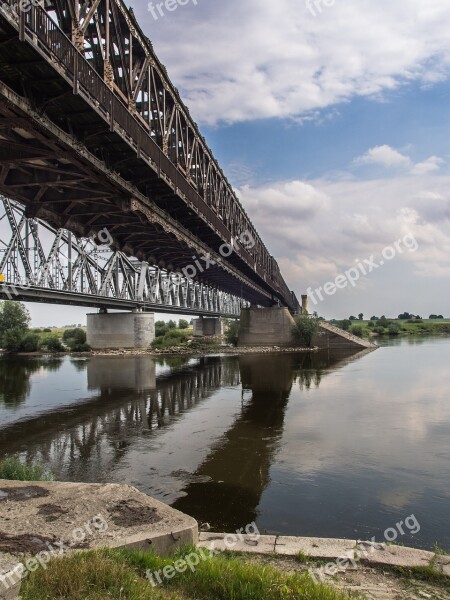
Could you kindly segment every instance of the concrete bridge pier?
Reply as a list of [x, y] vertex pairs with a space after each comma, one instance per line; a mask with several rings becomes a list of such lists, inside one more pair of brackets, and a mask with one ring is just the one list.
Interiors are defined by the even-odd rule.
[[116, 348], [137, 349], [142, 349], [147, 348], [155, 338], [155, 319], [153, 313], [136, 312], [122, 313], [105, 313], [87, 314], [87, 343], [94, 349], [112, 349]]
[[[292, 332], [295, 321], [287, 308], [277, 307], [270, 308], [252, 308], [242, 309], [241, 313], [238, 346], [263, 346], [294, 347]], [[312, 341], [312, 346], [322, 349], [346, 349], [377, 348], [372, 343], [357, 337], [330, 324], [323, 321], [320, 324], [320, 332]], [[308, 315], [307, 296], [302, 296], [303, 302], [302, 310], [304, 315]]]
[[193, 331], [193, 336], [195, 337], [216, 336], [220, 336], [224, 334], [224, 323], [222, 318], [216, 317], [200, 317], [194, 320]]
[[287, 308], [277, 307], [270, 308], [247, 308], [241, 310], [238, 346], [268, 346], [293, 347], [292, 334], [292, 330], [295, 323], [293, 318]]

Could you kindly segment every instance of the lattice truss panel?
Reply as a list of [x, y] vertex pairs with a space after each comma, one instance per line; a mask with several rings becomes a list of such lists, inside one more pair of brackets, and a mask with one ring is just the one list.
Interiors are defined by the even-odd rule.
[[99, 239], [79, 238], [64, 229], [56, 230], [38, 219], [26, 218], [23, 206], [0, 195], [0, 278], [2, 282], [0, 289], [2, 297], [26, 296], [40, 290], [66, 293], [68, 302], [76, 304], [76, 297], [90, 296], [106, 300], [122, 301], [126, 304], [135, 303], [136, 307], [153, 309], [157, 307], [183, 309], [190, 313], [207, 313], [238, 316], [243, 302], [239, 298], [184, 277], [179, 273], [172, 273], [128, 257], [120, 251], [115, 251], [105, 244], [106, 232], [101, 233]]

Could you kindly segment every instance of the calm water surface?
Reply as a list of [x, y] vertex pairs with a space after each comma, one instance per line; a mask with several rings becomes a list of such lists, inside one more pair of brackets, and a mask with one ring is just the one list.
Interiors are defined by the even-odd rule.
[[393, 341], [375, 352], [349, 355], [313, 354], [222, 356], [193, 359], [180, 358], [155, 360], [149, 357], [124, 357], [0, 359], [0, 455], [16, 452], [49, 465], [58, 479], [89, 482], [104, 481], [128, 483], [218, 529], [231, 531], [255, 520], [262, 531], [296, 535], [383, 539], [383, 531], [413, 513], [422, 526], [419, 534], [400, 539], [403, 544], [430, 547], [436, 542], [450, 551], [450, 545], [450, 338]]

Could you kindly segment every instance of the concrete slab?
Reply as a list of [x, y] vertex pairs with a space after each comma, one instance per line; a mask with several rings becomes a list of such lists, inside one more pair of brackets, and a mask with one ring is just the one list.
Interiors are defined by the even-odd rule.
[[441, 573], [449, 577], [450, 577], [450, 556], [448, 555], [436, 555], [435, 562], [435, 568]]
[[[391, 546], [384, 543], [368, 542], [342, 539], [282, 536], [260, 536], [256, 541], [254, 536], [243, 536], [245, 540], [240, 540], [237, 534], [209, 533], [200, 533], [198, 546], [221, 551], [228, 550], [239, 552], [267, 554], [274, 554], [284, 556], [294, 556], [301, 552], [312, 559], [328, 560], [332, 563], [331, 568], [336, 561], [336, 572], [345, 572], [347, 568], [351, 567], [355, 568], [359, 562], [363, 565], [382, 566], [416, 567], [427, 566], [434, 560], [434, 565], [438, 571], [450, 577], [450, 556], [444, 556], [436, 555], [432, 552], [400, 546]], [[339, 559], [350, 559], [348, 564], [339, 564]], [[318, 570], [327, 569], [325, 565]]]
[[222, 551], [228, 551], [252, 553], [265, 554], [270, 554], [274, 553], [275, 547], [276, 536], [270, 536], [266, 535], [260, 536], [216, 533], [200, 533], [198, 545], [200, 547]]
[[368, 341], [358, 337], [331, 324], [324, 321], [320, 322], [321, 335], [313, 337], [313, 345], [322, 348], [332, 349], [353, 348], [365, 348], [374, 350], [379, 347]]
[[10, 554], [0, 555], [0, 600], [16, 600], [19, 596], [21, 584], [22, 568], [18, 562], [17, 558]]
[[279, 536], [276, 541], [275, 552], [280, 555], [293, 556], [301, 552], [313, 558], [328, 559], [333, 559], [347, 557], [353, 558], [356, 546], [356, 540], [306, 537], [301, 537]]
[[433, 552], [417, 549], [392, 545], [387, 545], [383, 543], [359, 542], [357, 546], [357, 551], [359, 554], [362, 562], [374, 565], [410, 567], [415, 567], [428, 566], [435, 556]]
[[21, 482], [0, 480], [0, 552], [8, 552], [17, 555], [35, 555], [43, 551], [77, 550], [105, 547], [134, 547], [144, 550], [153, 548], [160, 553], [166, 553], [186, 544], [196, 543], [198, 536], [198, 525], [194, 519], [142, 493], [130, 486], [113, 484], [90, 484], [47, 482]]

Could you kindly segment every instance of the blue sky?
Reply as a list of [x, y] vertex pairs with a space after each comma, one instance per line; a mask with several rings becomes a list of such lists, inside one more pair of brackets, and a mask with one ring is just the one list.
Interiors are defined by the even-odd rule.
[[[355, 98], [348, 102], [323, 110], [317, 120], [301, 123], [286, 119], [276, 118], [244, 122], [226, 126], [204, 127], [203, 130], [211, 147], [235, 185], [249, 182], [244, 180], [246, 175], [261, 183], [295, 178], [310, 179], [321, 177], [325, 173], [347, 170], [355, 156], [363, 155], [367, 148], [385, 144], [397, 148], [411, 148], [411, 155], [419, 161], [433, 154], [446, 155], [449, 151], [450, 99], [450, 83], [444, 83], [425, 89], [413, 84], [389, 95], [384, 102], [365, 98]], [[354, 172], [355, 176], [363, 177], [364, 173]], [[242, 175], [237, 169], [242, 165]]]
[[[403, 311], [450, 314], [447, 298], [450, 294], [450, 37], [448, 33], [450, 5], [440, 0], [335, 0], [328, 8], [316, 0], [315, 17], [304, 0], [190, 0], [154, 19], [145, 2], [132, 1], [136, 16], [185, 101], [266, 244], [279, 261], [288, 284], [299, 294], [332, 281], [360, 260], [380, 255], [384, 248], [412, 234], [418, 245], [417, 251], [398, 253], [391, 261], [351, 286], [325, 298], [316, 309], [324, 316], [340, 318], [361, 312], [394, 316]], [[48, 316], [41, 307], [32, 309], [35, 322]], [[63, 322], [75, 309], [69, 308], [59, 313]]]

